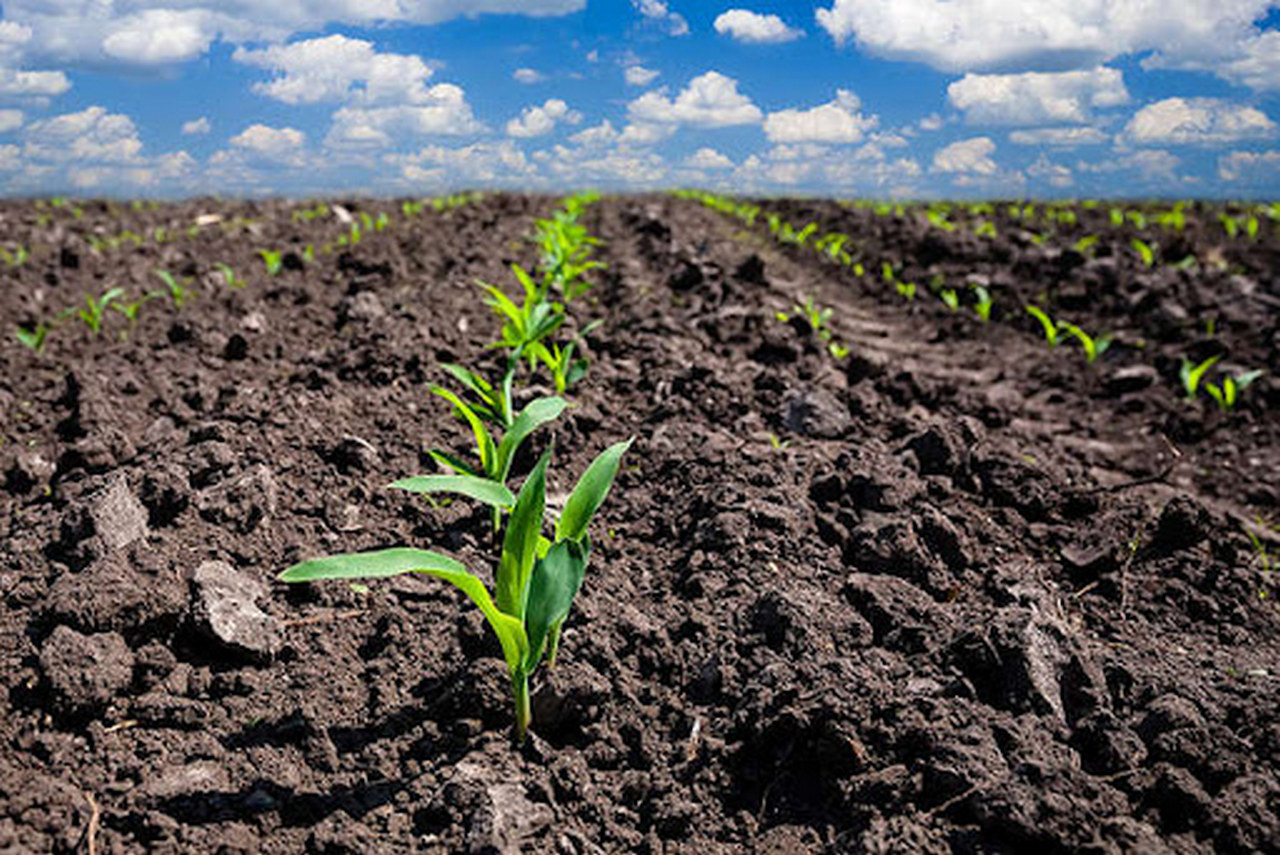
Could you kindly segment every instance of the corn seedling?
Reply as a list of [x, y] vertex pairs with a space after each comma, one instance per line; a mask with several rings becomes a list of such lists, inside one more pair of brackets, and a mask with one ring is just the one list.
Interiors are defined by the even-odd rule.
[[1085, 350], [1086, 360], [1089, 364], [1094, 363], [1098, 357], [1108, 349], [1112, 342], [1112, 338], [1105, 335], [1096, 337], [1091, 336], [1078, 326], [1068, 322], [1058, 322], [1059, 330], [1077, 339]]
[[[485, 426], [485, 421], [474, 407], [449, 390], [435, 385], [430, 390], [453, 405], [454, 413], [468, 424], [473, 434], [479, 466], [475, 466], [447, 452], [432, 450], [428, 452], [437, 462], [467, 481], [460, 481], [456, 476], [420, 476], [396, 482], [393, 487], [419, 493], [459, 492], [458, 487], [476, 481], [485, 481], [504, 489], [514, 457], [523, 441], [537, 428], [559, 416], [568, 404], [560, 397], [543, 397], [530, 402], [512, 421], [497, 441]], [[498, 501], [494, 501], [495, 507], [509, 507]]]
[[518, 352], [513, 354], [508, 358], [506, 368], [500, 380], [495, 384], [463, 366], [451, 363], [442, 363], [441, 367], [470, 392], [475, 397], [469, 406], [483, 421], [500, 426], [504, 430], [509, 429], [514, 419], [512, 400], [512, 390], [520, 356]]
[[225, 285], [230, 288], [239, 290], [245, 288], [245, 282], [238, 278], [233, 268], [229, 265], [223, 262], [216, 262], [214, 266], [217, 270]]
[[989, 322], [991, 318], [991, 314], [993, 306], [993, 301], [988, 289], [981, 285], [974, 285], [973, 289], [976, 301], [974, 307], [975, 311], [983, 323]]
[[111, 308], [122, 315], [132, 324], [136, 323], [139, 314], [142, 306], [149, 301], [165, 296], [165, 291], [148, 291], [132, 302], [119, 301], [112, 304]]
[[266, 272], [270, 276], [276, 276], [283, 270], [283, 254], [280, 250], [263, 249], [259, 249], [258, 254], [263, 260]]
[[29, 258], [30, 254], [26, 247], [19, 245], [13, 252], [0, 247], [0, 257], [8, 267], [18, 267], [25, 263]]
[[26, 326], [20, 325], [16, 327], [15, 336], [22, 345], [38, 353], [43, 352], [49, 334], [54, 328], [52, 324], [42, 321]]
[[551, 375], [557, 394], [564, 394], [586, 375], [589, 363], [585, 356], [575, 356], [583, 338], [603, 322], [596, 321], [589, 324], [571, 341], [562, 348], [556, 343], [535, 342], [531, 347], [532, 355], [546, 367]]
[[992, 239], [997, 238], [998, 234], [994, 223], [985, 220], [978, 223], [974, 230], [975, 236], [988, 238]]
[[546, 473], [550, 452], [545, 453], [521, 486], [508, 517], [492, 595], [481, 580], [454, 559], [432, 551], [406, 548], [317, 558], [291, 566], [279, 578], [287, 583], [382, 578], [411, 573], [425, 574], [455, 585], [480, 609], [500, 643], [509, 675], [514, 704], [516, 741], [523, 742], [531, 722], [529, 679], [546, 656], [548, 667], [554, 667], [561, 630], [584, 579], [590, 552], [588, 525], [610, 491], [622, 457], [630, 445], [629, 441], [610, 446], [588, 466], [571, 492], [549, 538], [543, 534], [546, 493]]
[[1218, 362], [1222, 356], [1218, 355], [1209, 358], [1197, 364], [1186, 357], [1182, 358], [1179, 376], [1185, 393], [1185, 400], [1190, 401], [1195, 399], [1199, 390], [1202, 381], [1205, 375], [1212, 366]]
[[194, 297], [192, 290], [181, 283], [167, 270], [158, 269], [154, 272], [166, 286], [168, 295], [172, 300], [176, 308], [181, 309], [186, 302]]
[[1134, 238], [1131, 242], [1131, 246], [1138, 254], [1143, 266], [1149, 268], [1155, 265], [1155, 253], [1153, 247], [1140, 239]]
[[955, 289], [945, 288], [939, 291], [939, 297], [952, 313], [956, 312], [959, 308], [959, 297]]
[[1076, 252], [1082, 255], [1088, 255], [1092, 254], [1093, 248], [1099, 241], [1099, 235], [1086, 235], [1075, 242], [1072, 247]]
[[96, 299], [91, 295], [85, 295], [85, 306], [78, 310], [77, 314], [95, 337], [100, 333], [107, 309], [125, 293], [123, 288], [113, 286]]
[[518, 305], [499, 288], [482, 282], [478, 283], [489, 295], [485, 302], [503, 322], [501, 332], [502, 338], [492, 346], [503, 347], [519, 352], [526, 350], [530, 345], [543, 339], [560, 327], [566, 318], [562, 308], [546, 300], [545, 283], [540, 287], [522, 267], [513, 263], [511, 270], [524, 290], [524, 301]]
[[915, 283], [911, 282], [896, 282], [895, 286], [897, 293], [909, 302], [914, 301], [917, 291], [917, 287]]
[[1236, 375], [1224, 377], [1220, 385], [1208, 382], [1204, 384], [1206, 392], [1215, 400], [1221, 410], [1228, 412], [1234, 410], [1240, 393], [1262, 375], [1263, 370], [1253, 370]]
[[1028, 304], [1025, 308], [1027, 312], [1040, 323], [1045, 338], [1049, 348], [1055, 348], [1059, 342], [1059, 326], [1050, 317], [1047, 313], [1038, 307]]

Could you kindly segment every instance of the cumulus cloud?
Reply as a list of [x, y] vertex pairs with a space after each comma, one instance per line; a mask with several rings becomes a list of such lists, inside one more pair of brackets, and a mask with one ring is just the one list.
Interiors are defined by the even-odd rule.
[[518, 82], [525, 84], [535, 84], [545, 80], [545, 76], [540, 72], [531, 68], [519, 68], [514, 71], [512, 77]]
[[1274, 4], [1274, 0], [1184, 0], [1156, 8], [1141, 0], [1066, 3], [1059, 0], [1027, 0], [1013, 4], [998, 0], [834, 0], [830, 7], [817, 9], [816, 20], [838, 44], [855, 40], [861, 49], [876, 56], [920, 62], [948, 72], [1020, 70], [1052, 71], [1091, 67], [1123, 54], [1154, 51], [1148, 62], [1169, 67], [1209, 67], [1211, 63], [1242, 57], [1259, 31], [1252, 25]]
[[791, 109], [770, 113], [764, 121], [764, 130], [767, 138], [774, 143], [812, 142], [834, 144], [859, 142], [867, 131], [875, 127], [877, 123], [876, 117], [862, 115], [860, 98], [848, 90], [838, 90], [836, 98], [832, 102], [806, 110]]
[[660, 75], [660, 72], [637, 65], [627, 66], [624, 73], [625, 80], [628, 85], [641, 86], [647, 86]]
[[559, 121], [575, 125], [582, 120], [581, 114], [570, 109], [565, 101], [558, 99], [550, 99], [540, 106], [531, 106], [523, 110], [520, 116], [509, 121], [505, 129], [509, 136], [523, 138], [537, 137], [550, 133]]
[[1044, 181], [1056, 188], [1060, 189], [1072, 186], [1074, 182], [1072, 170], [1067, 166], [1051, 162], [1046, 155], [1041, 154], [1035, 162], [1027, 169], [1027, 173], [1030, 177]]
[[1280, 151], [1251, 152], [1235, 151], [1220, 156], [1217, 165], [1217, 174], [1221, 180], [1229, 182], [1239, 182], [1243, 181], [1260, 182], [1266, 179], [1275, 180], [1280, 177]]
[[419, 56], [378, 52], [371, 42], [336, 34], [331, 36], [272, 46], [257, 50], [237, 49], [232, 56], [238, 62], [275, 72], [271, 80], [254, 84], [256, 92], [292, 105], [327, 102], [390, 103], [421, 103], [431, 99], [431, 88], [426, 83], [434, 72]]
[[1053, 73], [1030, 72], [1021, 74], [969, 74], [948, 86], [948, 98], [951, 104], [964, 113], [966, 121], [973, 124], [1001, 124], [1084, 123], [1090, 121], [1094, 109], [1120, 106], [1128, 102], [1129, 97], [1121, 71], [1099, 66], [1091, 70]]
[[1101, 161], [1091, 163], [1082, 161], [1076, 164], [1076, 172], [1099, 174], [1119, 174], [1127, 176], [1136, 175], [1149, 182], [1157, 182], [1165, 185], [1179, 182], [1178, 169], [1181, 162], [1180, 158], [1165, 150], [1149, 149], [1111, 157]]
[[1119, 142], [1136, 145], [1220, 145], [1245, 140], [1270, 138], [1274, 133], [1277, 125], [1259, 109], [1221, 99], [1209, 98], [1175, 98], [1161, 100], [1144, 107], [1133, 116], [1118, 137]]
[[998, 170], [996, 163], [990, 157], [996, 149], [994, 142], [988, 137], [978, 137], [955, 142], [937, 151], [933, 157], [932, 170], [939, 173], [968, 173], [985, 176], [994, 175]]
[[536, 169], [522, 150], [511, 141], [490, 142], [484, 141], [456, 148], [428, 146], [413, 154], [388, 157], [388, 162], [399, 167], [401, 176], [414, 186], [453, 187], [463, 183], [494, 186], [522, 182], [536, 174]]
[[684, 164], [688, 168], [710, 170], [729, 169], [734, 166], [733, 161], [723, 154], [709, 147], [702, 147], [685, 159]]
[[111, 112], [100, 106], [92, 106], [81, 111], [64, 114], [31, 122], [24, 130], [24, 156], [36, 160], [59, 162], [77, 161], [119, 164], [139, 162], [143, 146], [134, 123], [129, 116]]
[[253, 124], [237, 135], [228, 140], [234, 148], [265, 159], [279, 161], [297, 160], [304, 150], [307, 136], [302, 131], [289, 127], [274, 128], [263, 124]]
[[4, 10], [5, 18], [29, 29], [31, 53], [63, 62], [90, 64], [117, 63], [143, 67], [185, 62], [204, 54], [214, 42], [283, 42], [294, 33], [319, 31], [331, 24], [366, 26], [383, 23], [432, 24], [458, 17], [493, 13], [547, 16], [568, 14], [584, 9], [586, 0], [378, 0], [369, 3], [350, 0], [300, 0], [296, 2], [263, 3], [258, 0], [136, 0], [129, 2], [87, 2], [83, 0], [7, 0]]
[[196, 119], [185, 122], [180, 129], [184, 135], [204, 135], [210, 133], [212, 126], [210, 120], [203, 116]]
[[1108, 135], [1097, 127], [1077, 126], [1075, 127], [1058, 127], [1016, 130], [1009, 134], [1010, 142], [1020, 145], [1066, 147], [1099, 144], [1107, 141]]
[[922, 173], [919, 163], [908, 157], [887, 158], [879, 146], [869, 144], [856, 149], [851, 156], [847, 150], [810, 144], [775, 146], [762, 155], [750, 155], [732, 172], [729, 186], [741, 192], [768, 192], [782, 186], [794, 191], [808, 188], [854, 194], [901, 196], [919, 195], [920, 188], [917, 182]]
[[633, 7], [646, 19], [663, 27], [670, 36], [683, 36], [689, 34], [689, 29], [686, 19], [681, 15], [671, 10], [668, 3], [663, 0], [632, 0]]
[[325, 144], [338, 147], [376, 147], [389, 146], [396, 140], [408, 137], [435, 136], [459, 136], [482, 132], [485, 128], [475, 117], [462, 89], [451, 84], [438, 84], [431, 87], [427, 101], [412, 104], [380, 107], [344, 107], [334, 112]]
[[629, 104], [627, 113], [634, 122], [661, 124], [684, 124], [703, 127], [717, 127], [756, 124], [762, 120], [762, 112], [748, 97], [738, 92], [736, 80], [714, 71], [710, 71], [691, 80], [688, 86], [673, 99], [668, 98], [664, 90], [646, 93]]
[[772, 14], [761, 14], [743, 9], [731, 9], [719, 15], [715, 20], [713, 25], [716, 32], [723, 35], [728, 35], [741, 42], [752, 43], [779, 43], [791, 41], [800, 38], [804, 35], [803, 31], [789, 27], [779, 16]]
[[13, 109], [0, 109], [0, 133], [8, 133], [21, 127], [24, 120], [24, 115], [22, 111]]

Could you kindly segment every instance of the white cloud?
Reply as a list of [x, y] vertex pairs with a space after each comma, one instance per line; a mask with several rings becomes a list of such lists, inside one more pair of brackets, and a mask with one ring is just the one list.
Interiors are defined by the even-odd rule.
[[1219, 156], [1217, 174], [1222, 181], [1231, 182], [1245, 181], [1258, 182], [1268, 178], [1274, 180], [1280, 177], [1280, 151], [1253, 152], [1235, 151]]
[[816, 21], [839, 43], [856, 40], [861, 50], [878, 56], [920, 62], [948, 72], [1016, 70], [1051, 71], [1090, 67], [1124, 54], [1155, 51], [1150, 61], [1168, 67], [1210, 67], [1211, 63], [1245, 55], [1248, 43], [1259, 33], [1252, 25], [1274, 5], [1274, 0], [1182, 0], [1157, 6], [1145, 0], [1087, 0], [1073, 3], [1060, 0], [1024, 0], [1015, 4], [1000, 0], [833, 0], [831, 7], [816, 10]]
[[1237, 57], [1229, 61], [1208, 65], [1204, 70], [1212, 71], [1229, 80], [1259, 91], [1280, 91], [1280, 30], [1271, 30], [1247, 38], [1240, 42], [1240, 51]]
[[536, 168], [521, 149], [510, 141], [480, 142], [457, 148], [428, 146], [413, 154], [388, 156], [387, 162], [398, 165], [404, 179], [416, 186], [455, 187], [463, 183], [493, 185], [525, 181], [536, 174]]
[[1166, 185], [1179, 182], [1178, 169], [1181, 162], [1179, 158], [1168, 151], [1153, 149], [1149, 149], [1111, 157], [1094, 163], [1080, 162], [1076, 164], [1076, 171], [1097, 174], [1118, 174], [1130, 177], [1136, 175], [1149, 182], [1156, 182]]
[[661, 73], [638, 65], [627, 66], [624, 72], [625, 80], [628, 85], [641, 86], [646, 86], [655, 80]]
[[814, 142], [823, 143], [855, 143], [862, 139], [866, 131], [876, 126], [878, 120], [873, 116], [865, 116], [860, 112], [861, 102], [855, 94], [847, 90], [838, 90], [836, 98], [832, 102], [807, 110], [788, 109], [769, 114], [764, 123], [764, 131], [770, 141], [776, 143]]
[[512, 137], [527, 138], [541, 136], [551, 132], [559, 121], [575, 125], [582, 120], [581, 114], [570, 109], [564, 100], [550, 99], [540, 106], [531, 106], [524, 109], [519, 117], [509, 121], [506, 127], [507, 134]]
[[1135, 114], [1118, 137], [1119, 142], [1138, 145], [1221, 145], [1243, 140], [1270, 138], [1275, 132], [1276, 124], [1258, 109], [1220, 99], [1208, 98], [1175, 98], [1161, 100], [1144, 107]]
[[328, 146], [361, 148], [390, 146], [394, 141], [408, 137], [435, 136], [459, 136], [481, 132], [486, 128], [476, 119], [462, 89], [451, 84], [438, 84], [428, 90], [430, 98], [425, 103], [380, 107], [344, 107], [334, 112], [326, 142]]
[[13, 109], [0, 109], [0, 133], [8, 133], [21, 127], [24, 120], [24, 115], [22, 111]]
[[184, 135], [204, 135], [210, 133], [212, 126], [210, 120], [203, 116], [196, 119], [185, 122], [180, 129]]
[[948, 86], [948, 97], [951, 104], [965, 113], [966, 122], [976, 124], [1004, 124], [1083, 123], [1091, 121], [1093, 109], [1119, 106], [1128, 102], [1129, 98], [1121, 71], [1099, 66], [1091, 70], [1053, 73], [1030, 72], [1021, 74], [969, 74]]
[[938, 113], [934, 113], [921, 119], [917, 124], [919, 130], [927, 132], [933, 132], [941, 129], [945, 123], [943, 118]]
[[271, 80], [254, 84], [254, 91], [292, 105], [326, 102], [348, 102], [365, 104], [424, 103], [432, 98], [427, 82], [434, 72], [419, 56], [378, 52], [371, 42], [336, 34], [331, 36], [272, 46], [257, 50], [237, 49], [232, 57], [239, 62], [275, 72], [276, 76]]
[[748, 97], [738, 92], [736, 80], [714, 71], [710, 71], [690, 81], [689, 85], [672, 100], [667, 97], [664, 90], [646, 93], [629, 104], [628, 113], [633, 121], [660, 124], [685, 124], [703, 127], [719, 127], [760, 123], [763, 114]]
[[668, 181], [672, 170], [660, 155], [651, 151], [634, 151], [624, 150], [596, 152], [556, 145], [549, 151], [535, 153], [534, 158], [545, 166], [546, 171], [560, 183], [588, 183], [601, 186], [628, 189], [640, 189], [656, 187]]
[[306, 143], [306, 135], [301, 131], [289, 127], [275, 128], [261, 124], [253, 124], [228, 141], [235, 148], [262, 158], [275, 161], [297, 161], [302, 154]]
[[585, 0], [365, 0], [292, 0], [269, 4], [258, 0], [150, 0], [6, 0], [4, 18], [26, 28], [30, 35], [29, 53], [66, 63], [95, 65], [116, 63], [147, 67], [187, 61], [204, 54], [216, 40], [238, 43], [284, 42], [293, 33], [319, 31], [332, 24], [363, 26], [394, 23], [433, 24], [454, 18], [492, 13], [548, 16], [569, 14], [585, 8]]
[[741, 42], [752, 43], [779, 43], [791, 41], [800, 38], [804, 35], [803, 31], [789, 27], [779, 16], [771, 14], [761, 14], [742, 9], [731, 9], [719, 15], [715, 20], [713, 26], [717, 33], [728, 35]]
[[519, 68], [514, 71], [512, 77], [518, 82], [525, 84], [536, 84], [546, 79], [543, 74], [536, 70], [531, 68]]
[[1019, 145], [1068, 147], [1073, 146], [1099, 144], [1107, 141], [1108, 135], [1098, 128], [1085, 126], [1015, 130], [1009, 134], [1009, 141]]
[[696, 169], [728, 169], [734, 166], [733, 161], [723, 154], [709, 147], [702, 147], [683, 161], [685, 166]]
[[1042, 153], [1037, 160], [1027, 170], [1027, 174], [1033, 178], [1043, 180], [1056, 188], [1064, 188], [1072, 186], [1074, 182], [1072, 170], [1064, 165], [1053, 163]]
[[918, 163], [909, 158], [890, 159], [875, 145], [863, 146], [850, 155], [846, 149], [800, 144], [774, 147], [762, 155], [750, 155], [731, 174], [724, 186], [739, 192], [769, 192], [783, 186], [793, 191], [804, 188], [813, 188], [823, 192], [860, 193], [870, 195], [910, 196], [921, 194], [917, 182], [922, 172]]
[[932, 171], [942, 173], [970, 173], [985, 176], [994, 175], [999, 169], [990, 156], [995, 150], [996, 146], [990, 138], [983, 136], [955, 142], [937, 151], [933, 157]]
[[664, 27], [670, 36], [683, 36], [689, 34], [689, 27], [684, 17], [670, 9], [668, 3], [663, 0], [632, 0], [633, 6], [643, 17]]
[[29, 159], [54, 162], [67, 162], [76, 161], [120, 164], [138, 162], [143, 146], [132, 118], [125, 115], [112, 113], [102, 106], [92, 106], [82, 111], [64, 114], [32, 122], [23, 130], [24, 154]]

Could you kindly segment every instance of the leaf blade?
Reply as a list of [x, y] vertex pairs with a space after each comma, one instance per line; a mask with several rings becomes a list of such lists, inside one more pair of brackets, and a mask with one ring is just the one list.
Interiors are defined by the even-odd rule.
[[580, 477], [568, 499], [556, 527], [556, 541], [566, 540], [581, 541], [590, 521], [610, 491], [623, 455], [634, 442], [634, 438], [609, 446], [590, 464]]
[[498, 508], [509, 508], [515, 503], [515, 497], [505, 485], [491, 479], [462, 474], [456, 475], [438, 475], [414, 476], [394, 481], [387, 487], [409, 492], [423, 494], [446, 493], [461, 495]]

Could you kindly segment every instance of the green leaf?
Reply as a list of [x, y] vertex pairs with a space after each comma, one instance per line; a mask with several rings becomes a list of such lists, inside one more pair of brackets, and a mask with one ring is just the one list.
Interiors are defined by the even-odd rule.
[[443, 466], [461, 475], [468, 475], [480, 478], [486, 477], [483, 473], [460, 458], [448, 452], [437, 450], [429, 450], [428, 454]]
[[545, 508], [546, 470], [551, 456], [548, 449], [523, 483], [508, 519], [495, 587], [498, 609], [518, 619], [523, 619], [528, 590]]
[[478, 578], [464, 570], [427, 570], [422, 572], [453, 584], [465, 593], [482, 612], [499, 640], [507, 667], [512, 674], [517, 674], [529, 656], [529, 644], [525, 628], [519, 619], [504, 613], [495, 606], [488, 591]]
[[277, 577], [282, 581], [294, 583], [341, 579], [384, 578], [411, 572], [447, 571], [454, 572], [465, 572], [465, 568], [459, 561], [431, 551], [407, 548], [393, 548], [374, 552], [338, 555], [308, 560], [291, 566]]
[[588, 524], [606, 497], [614, 481], [622, 456], [629, 448], [634, 440], [630, 439], [611, 446], [604, 450], [585, 470], [571, 493], [556, 527], [556, 540], [580, 541], [586, 532]]
[[483, 399], [487, 401], [493, 390], [492, 385], [478, 375], [463, 366], [451, 363], [441, 363], [439, 367], [446, 371], [463, 385]]
[[1185, 357], [1183, 357], [1180, 373], [1180, 378], [1183, 384], [1187, 399], [1189, 400], [1194, 398], [1204, 375], [1222, 357], [1218, 355], [1205, 360], [1197, 365]]
[[586, 556], [582, 547], [573, 541], [562, 541], [551, 546], [544, 557], [535, 562], [531, 578], [524, 626], [528, 637], [528, 657], [525, 662], [525, 670], [531, 673], [543, 656], [546, 642], [552, 631], [566, 619], [585, 576]]
[[552, 396], [536, 399], [528, 404], [513, 421], [497, 447], [495, 468], [500, 480], [505, 482], [513, 459], [517, 450], [526, 437], [539, 426], [557, 418], [568, 405], [563, 398]]
[[461, 474], [459, 475], [442, 475], [416, 476], [398, 480], [387, 486], [391, 488], [420, 494], [449, 493], [461, 495], [498, 508], [509, 508], [515, 503], [515, 497], [503, 484], [486, 478]]
[[493, 465], [495, 461], [496, 451], [492, 440], [481, 419], [474, 410], [451, 391], [438, 386], [432, 386], [431, 391], [454, 405], [455, 409], [470, 425], [473, 431], [478, 453], [484, 472], [489, 475], [497, 474]]

